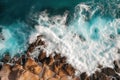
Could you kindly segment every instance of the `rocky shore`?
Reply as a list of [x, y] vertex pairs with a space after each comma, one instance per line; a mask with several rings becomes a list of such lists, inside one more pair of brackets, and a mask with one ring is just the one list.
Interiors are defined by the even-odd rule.
[[102, 67], [102, 65], [100, 65], [98, 66], [99, 70], [95, 71], [93, 74], [89, 75], [85, 72], [84, 72], [77, 76], [75, 74], [76, 69], [70, 64], [66, 62], [67, 58], [64, 56], [63, 56], [59, 53], [54, 52], [54, 53], [48, 56], [47, 55], [46, 51], [42, 49], [41, 48], [37, 57], [35, 57], [31, 56], [31, 54], [37, 46], [41, 46], [45, 47], [46, 46], [44, 41], [41, 38], [41, 36], [38, 36], [36, 41], [31, 44], [26, 52], [26, 54], [19, 56], [21, 57], [14, 56], [12, 59], [7, 53], [1, 61], [0, 68], [0, 80], [120, 80], [120, 61], [118, 60], [117, 60], [113, 62], [114, 66], [114, 68], [106, 67]]

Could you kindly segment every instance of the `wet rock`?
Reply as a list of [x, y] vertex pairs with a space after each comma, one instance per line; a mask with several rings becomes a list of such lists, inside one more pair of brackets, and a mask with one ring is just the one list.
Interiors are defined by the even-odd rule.
[[27, 52], [34, 52], [32, 51], [36, 48], [35, 47], [34, 43], [33, 43], [29, 45]]
[[69, 64], [64, 64], [62, 68], [66, 71], [64, 72], [68, 74], [67, 75], [73, 76], [75, 72], [75, 69]]
[[88, 76], [86, 72], [83, 72], [80, 76], [80, 80], [86, 80], [86, 79]]
[[116, 74], [115, 70], [109, 67], [104, 67], [106, 68], [102, 68], [101, 71], [103, 73], [107, 75], [108, 76], [112, 76], [116, 75]]
[[120, 61], [118, 60], [116, 60], [112, 63], [114, 64], [114, 68], [116, 72], [120, 73]]
[[61, 63], [66, 63], [66, 57], [61, 57], [60, 60]]
[[0, 63], [0, 72], [2, 68], [2, 63]]
[[51, 65], [54, 63], [54, 58], [50, 55], [49, 57], [45, 58], [45, 61], [44, 62], [48, 65], [50, 66]]
[[115, 78], [116, 80], [120, 80], [120, 76], [115, 76]]
[[24, 66], [26, 62], [26, 58], [27, 60], [26, 55], [22, 55], [22, 65]]
[[35, 43], [36, 46], [43, 45], [45, 45], [45, 42], [41, 39], [43, 35], [39, 35], [38, 37], [37, 35], [37, 39]]
[[60, 68], [61, 68], [63, 64], [61, 63], [59, 62], [61, 61], [58, 61], [54, 62], [52, 66], [52, 70], [56, 73], [58, 73]]
[[98, 64], [98, 68], [100, 68], [100, 69], [104, 67], [100, 64]]
[[92, 73], [94, 74], [91, 74], [90, 78], [91, 80], [95, 80], [99, 79], [98, 74]]
[[27, 52], [28, 53], [30, 53], [34, 51], [34, 50], [37, 46], [41, 46], [46, 47], [45, 41], [44, 41], [40, 38], [43, 36], [39, 35], [41, 36], [37, 36], [37, 40], [34, 42], [30, 44], [29, 45]]
[[110, 33], [110, 38], [113, 39], [115, 39], [115, 35], [111, 34]]
[[9, 54], [5, 54], [4, 59], [3, 57], [2, 62], [7, 63], [10, 59], [10, 55]]
[[79, 35], [79, 37], [82, 42], [87, 40], [85, 38], [83, 35]]
[[39, 56], [38, 57], [39, 61], [43, 63], [46, 57], [46, 52], [43, 50], [41, 50]]
[[96, 80], [109, 80], [109, 77], [103, 73], [98, 71], [97, 70], [94, 74], [96, 75], [93, 76], [97, 76], [95, 78], [91, 76], [91, 79]]
[[54, 57], [55, 61], [59, 60], [61, 57], [61, 55], [60, 54], [56, 54], [56, 52]]
[[119, 47], [117, 53], [119, 53], [120, 55], [120, 50]]

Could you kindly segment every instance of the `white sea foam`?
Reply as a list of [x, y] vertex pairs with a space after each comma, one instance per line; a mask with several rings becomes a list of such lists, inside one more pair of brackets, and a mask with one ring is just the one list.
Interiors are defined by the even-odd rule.
[[[92, 17], [97, 9], [93, 10], [90, 9], [90, 6], [83, 4], [78, 4], [80, 5], [76, 6], [76, 10], [74, 14], [74, 19], [72, 20], [70, 25], [65, 25], [68, 13], [69, 12], [65, 12], [64, 15], [58, 15], [50, 17], [48, 16], [49, 14], [45, 11], [44, 11], [39, 14], [39, 18], [38, 21], [39, 25], [35, 26], [36, 30], [36, 33], [33, 33], [30, 38], [30, 42], [31, 44], [34, 40], [35, 41], [37, 35], [43, 35], [43, 38], [47, 45], [48, 46], [44, 49], [46, 50], [48, 55], [55, 51], [62, 54], [62, 55], [67, 57], [68, 64], [69, 63], [76, 68], [77, 73], [86, 71], [86, 72], [90, 73], [94, 72], [97, 68], [98, 64], [103, 64], [101, 65], [106, 66], [113, 67], [112, 63], [113, 61], [114, 60], [119, 58], [120, 56], [118, 53], [117, 55], [117, 49], [120, 48], [120, 37], [117, 32], [117, 28], [119, 28], [120, 26], [120, 21], [119, 19], [111, 20], [99, 17], [97, 17], [93, 19]], [[83, 14], [83, 11], [88, 12], [90, 17], [87, 16]], [[113, 37], [111, 38], [110, 39], [110, 34]], [[85, 19], [88, 18], [87, 20]]]

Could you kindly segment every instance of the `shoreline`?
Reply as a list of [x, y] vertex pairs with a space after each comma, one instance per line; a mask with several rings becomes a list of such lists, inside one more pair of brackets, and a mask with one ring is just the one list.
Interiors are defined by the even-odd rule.
[[[97, 70], [92, 74], [88, 75], [87, 72], [80, 73], [77, 77], [75, 74], [75, 70], [76, 70], [71, 64], [67, 63], [66, 58], [65, 56], [61, 56], [61, 54], [55, 52], [52, 54], [48, 56], [47, 57], [46, 51], [45, 51], [42, 49], [41, 48], [37, 57], [34, 57], [31, 55], [34, 50], [37, 46], [46, 46], [44, 41], [41, 40], [41, 36], [38, 36], [36, 41], [29, 45], [29, 47], [26, 53], [20, 57], [15, 57], [11, 59], [9, 55], [5, 55], [3, 59], [1, 61], [2, 64], [0, 66], [0, 80], [119, 80], [120, 78], [120, 61], [115, 61], [113, 62], [114, 66], [114, 68], [106, 67], [102, 67], [102, 65], [100, 65], [98, 66], [99, 70]], [[31, 79], [30, 77], [31, 75]]]

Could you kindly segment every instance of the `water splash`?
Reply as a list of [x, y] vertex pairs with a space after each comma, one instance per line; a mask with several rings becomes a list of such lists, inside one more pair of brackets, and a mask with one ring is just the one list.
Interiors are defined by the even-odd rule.
[[[67, 57], [68, 62], [72, 64], [77, 70], [78, 72], [82, 72], [86, 71], [90, 73], [96, 69], [98, 63], [103, 65], [104, 66], [111, 66], [112, 68], [112, 61], [119, 58], [119, 53], [118, 55], [116, 50], [120, 48], [119, 43], [120, 45], [120, 13], [119, 15], [120, 9], [120, 1], [118, 0], [90, 0], [92, 1], [86, 0], [86, 2], [85, 2], [81, 0], [77, 0], [68, 2], [67, 0], [61, 0], [61, 2], [56, 4], [57, 0], [51, 1], [51, 3], [47, 2], [43, 5], [44, 1], [50, 1], [48, 0], [36, 0], [34, 3], [33, 0], [25, 2], [21, 0], [19, 5], [15, 4], [19, 2], [13, 0], [13, 1], [14, 2], [6, 0], [8, 1], [1, 1], [5, 4], [1, 7], [2, 13], [0, 13], [1, 19], [0, 18], [0, 23], [8, 23], [11, 25], [7, 26], [1, 25], [2, 29], [3, 28], [1, 32], [2, 36], [0, 36], [1, 37], [5, 38], [5, 40], [0, 39], [0, 57], [4, 55], [4, 53], [8, 52], [10, 53], [12, 57], [17, 54], [24, 53], [24, 52], [27, 48], [28, 44], [28, 38], [30, 43], [31, 43], [35, 40], [37, 35], [43, 35], [43, 38], [47, 44], [47, 48], [44, 48], [47, 52], [48, 55], [54, 51], [58, 52]], [[36, 34], [25, 22], [13, 22], [19, 19], [22, 20], [26, 21], [26, 17], [27, 18], [28, 24], [35, 25], [37, 20], [38, 24], [37, 26], [35, 26], [36, 30]], [[40, 12], [38, 11], [49, 7], [51, 9], [56, 9], [52, 11], [52, 16], [46, 11]], [[67, 11], [62, 15], [57, 15], [56, 13], [61, 13], [55, 11], [66, 8], [71, 12]], [[31, 19], [35, 12], [38, 16], [35, 15], [35, 19], [33, 19]], [[72, 17], [68, 21], [69, 16], [72, 12], [73, 16]], [[74, 10], [73, 9], [73, 8], [78, 2], [82, 2], [76, 6]], [[33, 33], [30, 38], [30, 40], [29, 36], [32, 32]], [[54, 14], [53, 12], [55, 12], [55, 15]], [[28, 20], [30, 19], [31, 21]]]
[[[68, 62], [74, 66], [77, 70], [78, 72], [82, 72], [86, 71], [90, 73], [91, 73], [97, 69], [98, 64], [102, 64], [103, 66], [107, 66], [112, 67], [112, 64], [113, 60], [118, 59], [120, 56], [118, 53], [117, 55], [117, 49], [120, 48], [120, 47], [118, 44], [120, 43], [119, 38], [120, 38], [118, 28], [119, 30], [120, 24], [119, 19], [116, 19], [104, 17], [98, 15], [98, 17], [96, 14], [99, 9], [99, 7], [95, 8], [97, 9], [92, 9], [91, 5], [88, 5], [84, 3], [80, 3], [82, 4], [78, 4], [75, 8], [74, 18], [72, 19], [70, 24], [66, 25], [67, 17], [69, 14], [69, 12], [67, 11], [62, 15], [49, 16], [49, 15], [50, 14], [45, 11], [41, 12], [39, 15], [38, 24], [40, 25], [35, 26], [37, 31], [34, 35], [35, 36], [36, 34], [36, 36], [40, 34], [43, 35], [43, 39], [46, 41], [47, 45], [48, 46], [44, 49], [47, 51], [48, 55], [55, 51], [59, 53], [60, 53], [68, 58]], [[30, 39], [30, 43], [36, 39], [34, 38], [33, 40], [33, 34], [32, 37]]]

